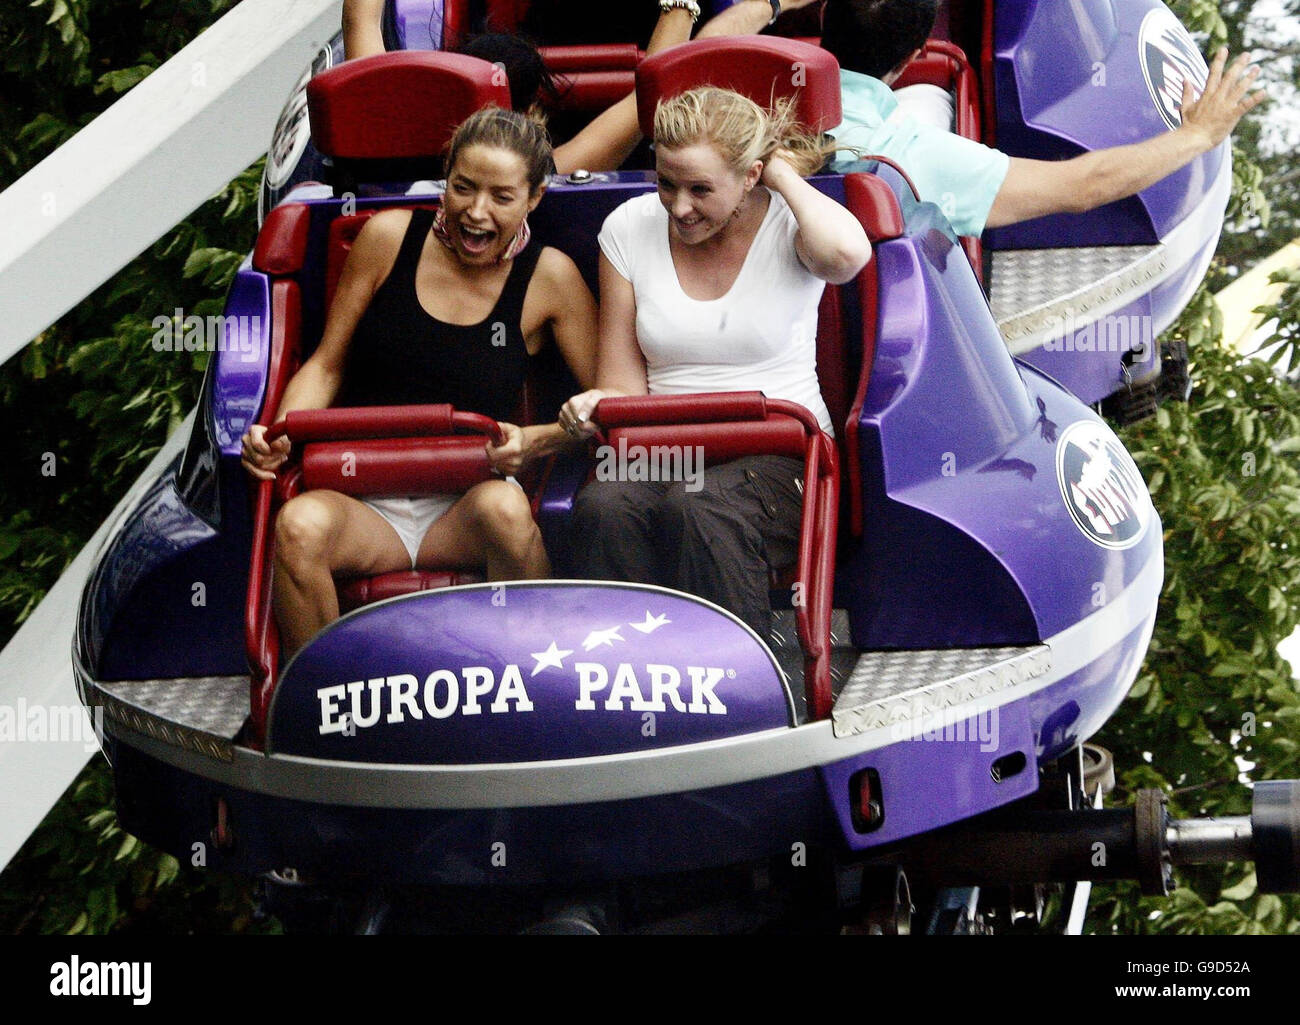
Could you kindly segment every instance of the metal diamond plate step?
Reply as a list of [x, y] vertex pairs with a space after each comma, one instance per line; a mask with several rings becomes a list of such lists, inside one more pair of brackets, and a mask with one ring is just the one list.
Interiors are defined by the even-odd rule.
[[[772, 628], [769, 634], [768, 643], [777, 661], [789, 680], [798, 722], [807, 722], [806, 696], [803, 689], [804, 669], [803, 653], [798, 641], [794, 610], [774, 610], [772, 614]], [[850, 623], [847, 610], [835, 608], [832, 612], [831, 632], [832, 651], [830, 668], [833, 694], [837, 694], [845, 684], [858, 660], [858, 651], [852, 645], [850, 634]]]
[[103, 682], [91, 686], [91, 701], [104, 707], [106, 717], [128, 728], [172, 745], [190, 749], [224, 761], [233, 760], [233, 740], [249, 714], [249, 676], [231, 676]]
[[1166, 271], [1169, 256], [1165, 245], [993, 251], [990, 278], [990, 304], [1001, 334], [1013, 353], [1019, 353], [1041, 342], [1041, 333], [1071, 321], [1081, 325], [1118, 308], [1150, 289], [1149, 283]]
[[842, 737], [904, 722], [915, 722], [974, 699], [1004, 690], [1047, 673], [1051, 667], [1051, 652], [1047, 645], [1013, 647], [882, 652], [862, 652], [832, 711], [833, 734]]

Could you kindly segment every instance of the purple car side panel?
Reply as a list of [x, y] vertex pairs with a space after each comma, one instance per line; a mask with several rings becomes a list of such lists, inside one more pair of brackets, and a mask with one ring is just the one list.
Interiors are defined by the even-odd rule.
[[691, 596], [632, 585], [503, 584], [424, 593], [363, 608], [324, 629], [288, 666], [274, 698], [268, 730], [268, 752], [343, 760], [433, 764], [530, 761], [610, 754], [691, 743], [792, 725], [792, 702], [771, 655], [750, 631], [729, 615]]
[[[960, 547], [929, 545], [918, 535], [915, 550], [886, 544], [858, 571], [863, 584], [853, 607], [855, 643], [875, 647], [914, 647], [1024, 642], [1056, 633], [1095, 609], [1096, 582], [1120, 591], [1151, 558], [1160, 559], [1159, 521], [1131, 462], [1121, 468], [1130, 487], [1122, 517], [1142, 524], [1142, 534], [1117, 550], [1072, 527], [1070, 482], [1061, 479], [1057, 461], [1064, 431], [1078, 420], [1095, 424], [1103, 436], [1114, 438], [1093, 413], [1031, 370], [1018, 371], [998, 336], [969, 271], [952, 257], [958, 251], [937, 231], [877, 247], [882, 294], [876, 362], [862, 412], [862, 478], [874, 503], [865, 519], [872, 527], [901, 522], [897, 503], [932, 517], [931, 534], [944, 524], [978, 544], [1009, 577], [1033, 613], [1033, 636], [1015, 634], [1006, 601], [989, 602], [996, 592], [978, 593], [946, 623], [943, 603], [956, 601], [961, 591], [949, 588], [931, 616], [892, 617], [884, 595], [871, 593], [871, 574], [890, 574], [889, 601], [915, 610], [924, 604], [923, 592], [936, 593], [931, 562], [957, 582], [977, 567], [953, 565], [967, 555]], [[981, 577], [998, 581], [986, 568]]]
[[269, 283], [265, 275], [251, 270], [251, 261], [247, 261], [234, 278], [227, 298], [225, 314], [233, 323], [246, 325], [244, 337], [250, 341], [246, 347], [234, 347], [213, 354], [214, 365], [209, 412], [215, 442], [223, 455], [239, 457], [240, 439], [256, 418], [264, 399], [271, 333], [271, 316]]
[[[1153, 620], [1147, 617], [1112, 647], [1099, 647], [1096, 658], [1080, 670], [1026, 698], [965, 719], [948, 718], [880, 750], [822, 767], [818, 772], [846, 843], [854, 851], [881, 846], [988, 811], [1033, 792], [1037, 785], [1036, 763], [1057, 757], [1095, 733], [1119, 705], [1146, 652]], [[877, 771], [883, 822], [870, 832], [859, 831], [852, 814], [851, 779], [868, 767]], [[1024, 755], [1023, 767], [1011, 756]]]
[[[1058, 160], [1084, 152], [1142, 141], [1170, 129], [1155, 100], [1160, 82], [1149, 90], [1143, 66], [1158, 66], [1142, 34], [1143, 21], [1154, 11], [1168, 10], [1157, 0], [1079, 0], [1067, 4], [1054, 0], [1028, 0], [1015, 4], [999, 4], [996, 13], [995, 72], [998, 114], [997, 137], [998, 147], [1013, 156]], [[1227, 170], [1228, 150], [1225, 143], [1137, 196], [1086, 214], [1053, 216], [987, 232], [986, 241], [994, 249], [1153, 243], [1188, 216], [1214, 180]], [[1184, 39], [1170, 35], [1167, 47], [1181, 61]], [[1189, 66], [1203, 60], [1188, 52]]]

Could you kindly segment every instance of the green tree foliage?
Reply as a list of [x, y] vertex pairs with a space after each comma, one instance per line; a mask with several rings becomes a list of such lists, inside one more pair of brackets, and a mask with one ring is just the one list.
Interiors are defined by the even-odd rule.
[[[1120, 783], [1113, 798], [1124, 804], [1141, 787], [1167, 792], [1173, 817], [1249, 815], [1251, 797], [1244, 780], [1300, 777], [1300, 694], [1291, 667], [1276, 649], [1300, 624], [1300, 392], [1272, 369], [1279, 356], [1295, 365], [1293, 347], [1300, 328], [1300, 284], [1292, 283], [1276, 306], [1264, 312], [1279, 319], [1261, 358], [1243, 358], [1221, 346], [1221, 315], [1204, 285], [1168, 334], [1189, 341], [1195, 387], [1188, 405], [1166, 404], [1155, 418], [1126, 429], [1123, 438], [1144, 473], [1164, 527], [1166, 578], [1147, 661], [1126, 701], [1096, 739], [1115, 754]], [[1179, 870], [1180, 886], [1169, 899], [1140, 898], [1134, 884], [1099, 886], [1091, 915], [1094, 930], [1123, 933], [1300, 933], [1300, 897], [1258, 894], [1249, 865], [1228, 865]], [[1253, 262], [1292, 238], [1300, 225], [1294, 189], [1270, 187], [1268, 168], [1279, 166], [1275, 156], [1252, 160], [1261, 130], [1255, 117], [1235, 136], [1234, 192], [1228, 218], [1242, 230], [1226, 231], [1207, 283], [1227, 283], [1232, 265]], [[1188, 0], [1173, 5], [1187, 26], [1240, 48], [1251, 4]], [[1269, 223], [1289, 224], [1290, 236], [1269, 230]], [[1276, 277], [1300, 282], [1294, 271]]]
[[[1096, 739], [1114, 753], [1120, 780], [1114, 799], [1125, 804], [1139, 788], [1156, 787], [1169, 794], [1173, 817], [1248, 815], [1251, 793], [1241, 780], [1300, 777], [1300, 691], [1277, 647], [1300, 623], [1300, 394], [1264, 360], [1242, 358], [1218, 345], [1218, 309], [1202, 289], [1173, 331], [1193, 340], [1195, 388], [1190, 403], [1163, 405], [1155, 418], [1126, 429], [1123, 438], [1144, 473], [1164, 526], [1166, 578], [1147, 661], [1127, 699]], [[1100, 886], [1094, 901], [1093, 928], [1124, 933], [1300, 932], [1300, 898], [1257, 894], [1247, 865], [1179, 869], [1180, 888], [1171, 900], [1139, 899], [1133, 885]], [[1292, 325], [1300, 323], [1300, 305], [1294, 297], [1283, 318]]]
[[[254, 238], [259, 167], [248, 170], [0, 368], [0, 428], [9, 440], [8, 457], [0, 465], [0, 643], [6, 642], [98, 526], [104, 516], [195, 401], [207, 354], [156, 353], [150, 345], [153, 317], [170, 316], [175, 308], [199, 315], [221, 313], [224, 289]], [[108, 0], [39, 0], [6, 12], [0, 34], [0, 189], [18, 178], [227, 9], [231, 0], [192, 0], [164, 5]]]
[[[1293, 141], [1296, 125], [1292, 124], [1292, 145], [1272, 138], [1267, 126], [1274, 119], [1267, 107], [1245, 118], [1234, 134], [1234, 159], [1237, 163], [1238, 188], [1219, 250], [1220, 261], [1209, 277], [1210, 287], [1216, 291], [1229, 281], [1235, 268], [1246, 269], [1261, 256], [1272, 253], [1300, 235], [1300, 159]], [[1300, 83], [1300, 42], [1285, 33], [1270, 32], [1270, 24], [1250, 16], [1262, 5], [1259, 0], [1179, 0], [1171, 5], [1188, 26], [1208, 34], [1216, 46], [1222, 41], [1235, 53], [1249, 50], [1264, 76], [1278, 109], [1295, 109]], [[1274, 6], [1292, 19], [1300, 19], [1300, 0], [1284, 0]], [[1282, 120], [1295, 122], [1294, 116]]]
[[193, 868], [123, 832], [113, 809], [111, 774], [104, 760], [97, 756], [85, 769], [0, 878], [0, 934], [92, 934], [144, 932], [180, 935], [190, 933], [258, 933], [279, 931], [278, 923], [258, 916], [247, 880]]
[[[8, 640], [196, 400], [207, 354], [157, 353], [151, 347], [152, 319], [180, 307], [188, 314], [221, 313], [225, 288], [253, 240], [260, 166], [247, 170], [0, 369], [0, 429], [8, 439], [6, 460], [0, 461], [0, 644]], [[224, 931], [269, 927], [252, 921], [249, 884], [191, 868], [121, 832], [112, 809], [110, 776], [102, 759], [94, 760], [0, 877], [0, 932], [98, 933], [131, 928]], [[38, 0], [30, 4], [8, 4], [0, 24], [0, 186], [7, 187], [233, 5], [234, 0], [182, 0], [161, 5], [142, 0]]]

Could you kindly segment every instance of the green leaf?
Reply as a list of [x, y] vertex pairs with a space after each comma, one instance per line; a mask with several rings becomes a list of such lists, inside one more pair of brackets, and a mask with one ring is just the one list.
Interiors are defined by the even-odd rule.
[[110, 91], [115, 94], [121, 94], [131, 89], [155, 70], [154, 66], [146, 64], [139, 64], [132, 67], [107, 72], [99, 77], [94, 88], [95, 93]]
[[1256, 893], [1257, 886], [1255, 873], [1252, 869], [1237, 884], [1230, 888], [1221, 891], [1221, 898], [1232, 901], [1239, 901], [1247, 899]]

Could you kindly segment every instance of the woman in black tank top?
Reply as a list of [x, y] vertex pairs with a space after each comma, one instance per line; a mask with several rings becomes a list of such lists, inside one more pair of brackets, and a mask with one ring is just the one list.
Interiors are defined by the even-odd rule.
[[[339, 405], [391, 405], [445, 403], [499, 420], [505, 443], [487, 448], [493, 468], [505, 476], [574, 442], [557, 424], [520, 427], [505, 421], [514, 413], [530, 358], [552, 336], [577, 379], [588, 388], [595, 378], [596, 303], [572, 260], [558, 251], [529, 243], [527, 217], [541, 199], [552, 163], [545, 129], [519, 114], [488, 107], [467, 119], [450, 142], [447, 189], [437, 216], [430, 211], [385, 210], [371, 217], [355, 241], [339, 281], [320, 345], [288, 384], [275, 421], [291, 411]], [[339, 615], [334, 576], [366, 576], [403, 569], [443, 566], [484, 567], [490, 580], [546, 577], [550, 567], [526, 496], [512, 480], [482, 482], [460, 496], [365, 502], [326, 489], [307, 492], [286, 503], [277, 517], [273, 601], [285, 658]], [[289, 453], [285, 438], [268, 445], [263, 427], [253, 426], [243, 438], [243, 463], [255, 478], [270, 478]]]

